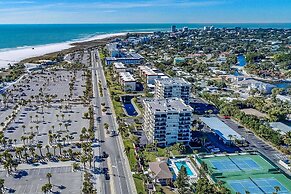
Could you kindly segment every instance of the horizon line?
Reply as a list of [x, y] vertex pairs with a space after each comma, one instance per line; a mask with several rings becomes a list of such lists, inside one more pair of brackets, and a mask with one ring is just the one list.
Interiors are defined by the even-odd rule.
[[85, 25], [92, 24], [90, 25], [99, 24], [105, 24], [103, 25], [110, 24], [163, 24], [176, 25], [183, 24], [291, 24], [291, 21], [287, 22], [145, 22], [137, 23], [139, 22], [125, 23], [113, 23], [115, 22], [109, 23], [111, 22], [107, 23], [0, 23], [0, 25], [69, 25], [73, 24], [78, 25]]

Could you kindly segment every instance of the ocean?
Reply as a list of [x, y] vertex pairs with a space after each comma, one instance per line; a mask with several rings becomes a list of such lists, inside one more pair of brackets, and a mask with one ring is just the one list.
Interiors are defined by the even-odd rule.
[[135, 32], [140, 31], [144, 32], [157, 31], [166, 31], [171, 29], [171, 25], [176, 25], [178, 29], [186, 26], [190, 28], [201, 28], [204, 26], [212, 26], [220, 28], [224, 27], [229, 28], [233, 27], [254, 28], [278, 28], [291, 29], [291, 23], [276, 23], [272, 24], [44, 24], [40, 25], [34, 24], [20, 25], [0, 25], [0, 51], [22, 47], [31, 46], [43, 45], [85, 39], [95, 35], [111, 33], [124, 32]]

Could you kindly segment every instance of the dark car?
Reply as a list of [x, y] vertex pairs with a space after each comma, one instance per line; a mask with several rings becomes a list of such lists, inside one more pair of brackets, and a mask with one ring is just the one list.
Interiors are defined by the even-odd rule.
[[102, 156], [103, 158], [107, 158], [109, 155], [104, 151], [103, 150]]
[[105, 175], [105, 180], [110, 180], [110, 176], [107, 172]]

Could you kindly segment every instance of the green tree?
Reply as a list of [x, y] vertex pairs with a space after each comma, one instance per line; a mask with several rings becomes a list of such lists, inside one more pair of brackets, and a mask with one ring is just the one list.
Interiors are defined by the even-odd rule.
[[51, 173], [47, 173], [46, 177], [48, 178], [48, 183], [51, 184], [51, 180], [52, 174]]
[[183, 166], [182, 166], [179, 172], [177, 179], [175, 183], [175, 185], [178, 189], [178, 193], [183, 194], [185, 194], [189, 189], [189, 179], [187, 175], [186, 168]]

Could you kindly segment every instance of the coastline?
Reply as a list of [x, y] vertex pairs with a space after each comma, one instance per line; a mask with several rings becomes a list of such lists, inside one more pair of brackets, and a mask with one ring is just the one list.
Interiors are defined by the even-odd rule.
[[[12, 49], [0, 52], [0, 68], [8, 68], [8, 64], [14, 64], [26, 59], [40, 56], [52, 53], [57, 52], [75, 47], [74, 43], [75, 44], [93, 41], [122, 36], [126, 35], [128, 33], [132, 33], [130, 32], [124, 32], [120, 33], [116, 33], [104, 34], [96, 35], [91, 37], [78, 40], [65, 42], [61, 43], [48, 44], [46, 45], [32, 46]], [[137, 33], [143, 33], [141, 32], [134, 32]]]

